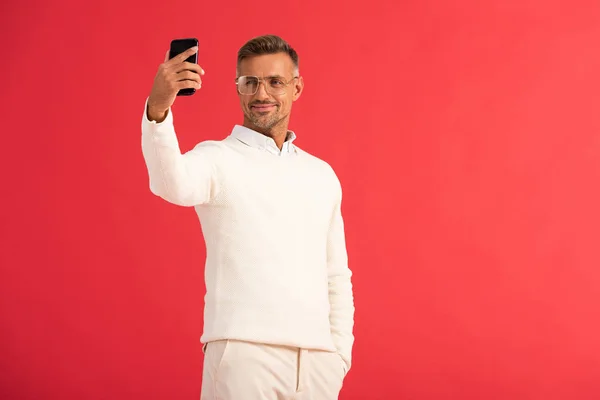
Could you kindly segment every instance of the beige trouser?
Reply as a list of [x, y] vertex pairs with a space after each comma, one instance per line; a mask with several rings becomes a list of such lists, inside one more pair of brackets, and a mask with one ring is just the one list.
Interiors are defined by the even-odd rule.
[[341, 357], [336, 353], [260, 344], [229, 340], [210, 342], [205, 349], [205, 353], [201, 395], [201, 400], [336, 400], [341, 389], [345, 373]]

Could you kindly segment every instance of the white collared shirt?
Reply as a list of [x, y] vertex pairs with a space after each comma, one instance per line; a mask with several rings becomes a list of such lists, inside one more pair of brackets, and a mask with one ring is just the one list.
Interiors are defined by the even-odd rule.
[[293, 155], [297, 153], [295, 145], [293, 143], [296, 138], [296, 134], [292, 131], [288, 131], [286, 141], [284, 142], [281, 151], [277, 146], [273, 139], [258, 132], [240, 125], [235, 125], [230, 135], [249, 146], [270, 152], [272, 154], [282, 156]]

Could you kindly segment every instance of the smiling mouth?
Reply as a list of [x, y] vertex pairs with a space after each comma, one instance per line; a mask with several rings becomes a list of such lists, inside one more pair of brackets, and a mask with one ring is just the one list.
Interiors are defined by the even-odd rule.
[[250, 106], [251, 109], [260, 112], [266, 112], [271, 110], [275, 108], [277, 106], [274, 104], [255, 104]]

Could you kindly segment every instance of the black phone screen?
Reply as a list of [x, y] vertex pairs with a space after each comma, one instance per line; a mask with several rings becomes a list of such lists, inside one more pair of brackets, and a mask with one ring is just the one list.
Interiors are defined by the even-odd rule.
[[[198, 45], [198, 40], [193, 38], [187, 39], [176, 39], [171, 42], [170, 53], [169, 58], [172, 58], [190, 48]], [[197, 53], [194, 55], [189, 57], [186, 61], [190, 62], [197, 63]]]
[[[169, 58], [170, 59], [192, 47], [198, 46], [198, 40], [194, 38], [190, 38], [186, 39], [178, 39], [172, 40], [170, 47]], [[178, 92], [178, 96], [183, 96], [190, 95], [194, 94], [196, 90], [192, 88], [182, 89]], [[187, 58], [186, 61], [188, 62], [197, 64], [198, 61], [197, 52], [195, 54]]]

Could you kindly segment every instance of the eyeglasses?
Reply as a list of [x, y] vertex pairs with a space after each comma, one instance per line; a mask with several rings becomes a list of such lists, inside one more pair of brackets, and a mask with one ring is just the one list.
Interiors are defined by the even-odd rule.
[[285, 93], [289, 84], [299, 77], [294, 77], [287, 82], [281, 77], [273, 76], [275, 77], [260, 78], [256, 76], [241, 76], [236, 78], [236, 82], [238, 93], [245, 95], [253, 95], [257, 92], [261, 82], [264, 83], [266, 92], [272, 95], [280, 95]]

